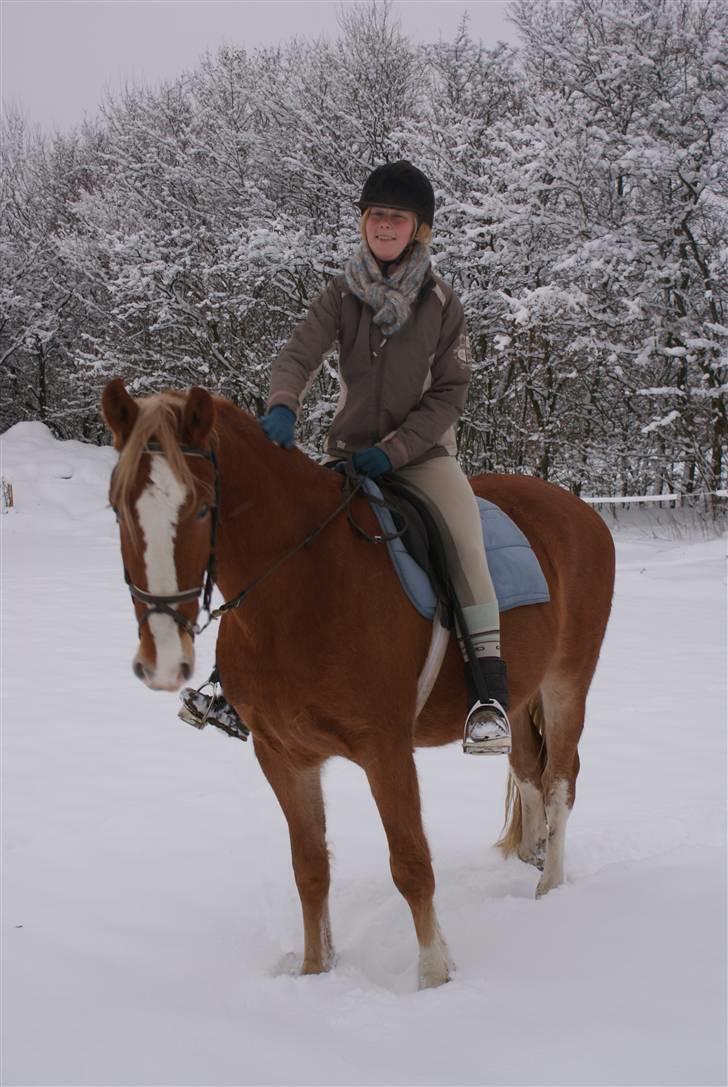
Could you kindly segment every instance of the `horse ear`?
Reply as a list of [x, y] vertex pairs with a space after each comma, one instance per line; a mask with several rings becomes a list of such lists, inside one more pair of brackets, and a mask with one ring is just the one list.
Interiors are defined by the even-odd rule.
[[127, 392], [121, 378], [113, 378], [105, 387], [102, 394], [101, 405], [103, 416], [114, 437], [114, 444], [117, 449], [122, 448], [131, 433], [139, 412], [139, 408], [136, 402]]
[[214, 420], [214, 403], [212, 397], [208, 391], [200, 387], [191, 387], [185, 404], [182, 422], [182, 441], [195, 446], [202, 446], [209, 433]]

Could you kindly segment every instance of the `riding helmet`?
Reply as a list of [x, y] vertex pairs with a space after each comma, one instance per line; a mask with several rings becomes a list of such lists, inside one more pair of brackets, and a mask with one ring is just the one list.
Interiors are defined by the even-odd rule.
[[415, 212], [420, 220], [432, 227], [434, 216], [435, 200], [433, 188], [425, 174], [407, 160], [398, 161], [384, 164], [374, 169], [365, 182], [358, 205], [361, 211], [373, 206], [397, 208]]

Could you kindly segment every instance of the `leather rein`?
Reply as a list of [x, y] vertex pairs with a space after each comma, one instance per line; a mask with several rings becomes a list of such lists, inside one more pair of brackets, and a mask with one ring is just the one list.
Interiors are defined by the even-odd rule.
[[[284, 554], [232, 598], [213, 610], [210, 606], [215, 583], [217, 559], [216, 550], [220, 513], [221, 484], [218, 463], [214, 452], [181, 443], [179, 449], [187, 456], [196, 456], [210, 461], [214, 471], [214, 504], [211, 508], [210, 550], [203, 583], [200, 587], [173, 594], [151, 594], [133, 584], [125, 565], [124, 576], [132, 597], [146, 607], [138, 625], [140, 635], [144, 624], [155, 614], [167, 615], [193, 639], [227, 612], [237, 608], [254, 589], [297, 553], [307, 547], [341, 512], [349, 507], [353, 499], [362, 487], [364, 480], [351, 469], [351, 464], [347, 461], [343, 473], [346, 493], [344, 499], [320, 525], [301, 541]], [[408, 530], [406, 519], [402, 528], [391, 534], [371, 535], [355, 522], [349, 509], [347, 517], [354, 530], [369, 542], [381, 543], [401, 537]], [[208, 614], [204, 623], [192, 623], [179, 612], [178, 606], [198, 599], [202, 595], [202, 610]], [[164, 451], [159, 443], [149, 442], [144, 449], [146, 453], [164, 455]], [[364, 497], [375, 504], [388, 505], [382, 500], [364, 492]]]

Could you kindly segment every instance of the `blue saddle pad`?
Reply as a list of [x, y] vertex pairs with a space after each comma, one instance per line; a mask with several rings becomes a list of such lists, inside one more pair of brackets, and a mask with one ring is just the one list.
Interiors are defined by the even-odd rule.
[[[520, 606], [548, 602], [550, 598], [547, 583], [536, 556], [524, 534], [512, 520], [495, 503], [477, 497], [489, 567], [501, 613]], [[427, 574], [411, 556], [399, 538], [386, 543], [403, 588], [410, 601], [426, 619], [434, 619], [437, 603], [436, 596]], [[388, 509], [373, 505], [384, 535], [397, 531]], [[363, 488], [369, 493], [381, 499], [382, 493], [376, 483], [367, 478]]]

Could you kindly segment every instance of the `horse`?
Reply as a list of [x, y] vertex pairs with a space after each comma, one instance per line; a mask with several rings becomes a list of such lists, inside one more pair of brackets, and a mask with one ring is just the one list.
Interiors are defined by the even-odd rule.
[[[353, 530], [344, 508], [373, 536], [379, 531], [373, 511], [360, 493], [342, 503], [342, 477], [296, 449], [282, 449], [268, 440], [255, 417], [206, 389], [168, 390], [135, 400], [117, 377], [103, 390], [102, 411], [119, 454], [108, 496], [119, 521], [121, 551], [140, 629], [133, 670], [150, 689], [177, 690], [192, 675], [201, 583], [207, 569], [207, 607], [213, 577], [226, 601], [242, 601], [222, 615], [217, 642], [217, 664], [224, 692], [253, 735], [255, 755], [280, 804], [288, 824], [294, 873], [302, 908], [304, 935], [303, 975], [325, 972], [335, 963], [328, 908], [330, 876], [320, 769], [332, 755], [350, 759], [365, 771], [387, 836], [392, 879], [410, 907], [419, 948], [419, 986], [432, 988], [449, 980], [453, 966], [433, 903], [435, 880], [423, 826], [413, 747], [443, 745], [461, 738], [467, 708], [462, 657], [455, 638], [449, 639], [440, 670], [424, 706], [418, 705], [418, 680], [429, 651], [432, 628], [403, 594], [386, 551]], [[566, 822], [574, 801], [586, 699], [606, 629], [613, 594], [614, 552], [611, 534], [598, 514], [572, 493], [535, 477], [480, 475], [471, 480], [475, 493], [498, 504], [527, 535], [550, 587], [550, 602], [516, 608], [502, 616], [502, 651], [509, 670], [513, 742], [501, 850], [541, 869], [537, 897], [563, 882]]]

